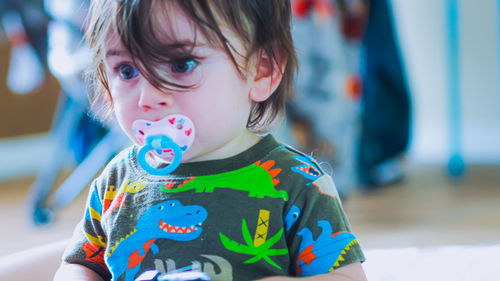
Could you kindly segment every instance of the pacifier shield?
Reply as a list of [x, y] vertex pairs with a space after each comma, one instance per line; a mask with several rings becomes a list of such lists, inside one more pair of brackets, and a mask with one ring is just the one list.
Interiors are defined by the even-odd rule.
[[[158, 121], [136, 120], [132, 125], [132, 130], [138, 145], [142, 147], [146, 144], [146, 138], [150, 136], [161, 135], [168, 136], [174, 143], [178, 145], [181, 151], [184, 152], [192, 145], [195, 135], [194, 123], [187, 117], [181, 114], [172, 114], [174, 115], [169, 115]], [[168, 148], [156, 148], [152, 150], [153, 154], [165, 160], [170, 161], [174, 158], [174, 149], [166, 147]]]

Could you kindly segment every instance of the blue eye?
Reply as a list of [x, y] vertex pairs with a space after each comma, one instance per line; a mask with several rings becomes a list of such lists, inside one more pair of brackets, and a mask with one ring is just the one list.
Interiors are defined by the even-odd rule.
[[171, 71], [174, 73], [186, 73], [190, 71], [196, 67], [197, 66], [197, 62], [191, 59], [187, 59], [183, 60], [180, 60], [176, 61], [171, 64]]
[[139, 72], [137, 68], [136, 68], [131, 65], [127, 64], [122, 64], [117, 67], [117, 71], [122, 79], [128, 80], [138, 76]]

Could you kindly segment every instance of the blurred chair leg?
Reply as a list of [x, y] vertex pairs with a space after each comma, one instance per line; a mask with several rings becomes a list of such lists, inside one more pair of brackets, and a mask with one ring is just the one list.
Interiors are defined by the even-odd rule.
[[459, 19], [458, 0], [447, 0], [447, 14], [448, 36], [448, 81], [449, 101], [450, 109], [449, 107], [450, 137], [450, 157], [448, 165], [448, 172], [451, 177], [458, 178], [462, 176], [465, 172], [465, 164], [461, 154], [461, 107], [459, 77], [459, 25]]
[[117, 124], [105, 136], [79, 165], [56, 191], [50, 205], [52, 210], [56, 210], [64, 207], [70, 204], [75, 198], [88, 184], [92, 179], [114, 154], [119, 151], [126, 138]]
[[42, 166], [30, 190], [29, 203], [32, 208], [33, 220], [35, 224], [45, 224], [49, 222], [51, 218], [51, 211], [44, 206], [46, 200], [49, 195], [56, 178], [65, 160], [69, 147], [70, 138], [75, 133], [77, 121], [84, 112], [84, 108], [79, 104], [73, 101], [64, 94], [61, 94], [60, 106], [65, 107], [53, 118], [55, 119], [49, 136], [51, 140], [51, 152], [46, 164]]

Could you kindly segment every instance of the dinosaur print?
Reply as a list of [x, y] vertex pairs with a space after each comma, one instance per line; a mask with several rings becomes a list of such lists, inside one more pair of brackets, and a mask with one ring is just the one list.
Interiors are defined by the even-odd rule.
[[85, 251], [86, 256], [86, 260], [98, 264], [105, 269], [107, 268], [104, 261], [104, 248], [96, 245], [94, 243], [89, 242], [85, 243], [80, 247]]
[[89, 221], [95, 220], [100, 221], [103, 207], [98, 194], [97, 189], [94, 188], [91, 195], [90, 194], [89, 202], [89, 206], [86, 211], [85, 218], [88, 222]]
[[298, 155], [293, 157], [302, 164], [291, 168], [292, 170], [293, 171], [302, 175], [308, 179], [314, 181], [320, 177], [322, 176], [322, 174], [317, 167], [310, 157]]
[[[99, 264], [105, 268], [104, 257], [104, 253], [106, 246], [106, 239], [102, 236], [96, 237], [86, 232], [85, 233], [86, 237], [89, 242], [84, 243], [80, 248], [85, 252], [86, 260]], [[102, 204], [100, 200], [96, 189], [94, 188], [90, 197], [89, 201], [89, 205], [86, 211], [85, 216], [86, 221], [92, 222], [94, 220], [100, 222], [101, 218], [102, 208]]]
[[338, 192], [334, 183], [331, 177], [323, 175], [314, 181], [311, 185], [312, 186], [316, 187], [319, 193], [326, 196], [334, 198], [339, 198]]
[[350, 248], [353, 244], [357, 243], [355, 236], [347, 232], [342, 232], [332, 233], [332, 229], [330, 223], [327, 221], [318, 221], [318, 226], [323, 230], [317, 239], [313, 240], [312, 232], [307, 227], [298, 232], [298, 236], [302, 236], [302, 240], [300, 245], [299, 256], [297, 260], [297, 275], [302, 277], [315, 275], [329, 272], [339, 266], [340, 261], [344, 260], [343, 256]]
[[107, 189], [104, 196], [104, 200], [103, 213], [112, 213], [115, 209], [119, 207], [123, 207], [125, 203], [125, 197], [126, 193], [136, 193], [144, 189], [148, 182], [142, 179], [135, 181], [131, 183], [128, 178], [122, 185], [119, 190], [116, 190], [115, 186], [111, 185]]
[[261, 164], [260, 161], [243, 168], [237, 170], [215, 175], [202, 176], [192, 177], [176, 188], [171, 184], [167, 184], [163, 186], [162, 191], [169, 193], [174, 193], [192, 190], [196, 192], [212, 192], [216, 189], [230, 189], [234, 190], [247, 191], [249, 197], [264, 198], [264, 197], [281, 198], [286, 201], [288, 200], [288, 193], [283, 190], [278, 190], [274, 187], [280, 182], [276, 177], [281, 171], [281, 169], [271, 169], [275, 163], [272, 159]]
[[280, 249], [269, 249], [281, 239], [284, 231], [283, 227], [273, 236], [266, 240], [269, 224], [269, 211], [265, 210], [260, 210], [256, 230], [256, 234], [254, 240], [252, 240], [251, 235], [244, 218], [242, 222], [242, 235], [244, 240], [247, 245], [242, 244], [229, 238], [220, 232], [219, 235], [222, 243], [227, 250], [238, 253], [253, 256], [253, 257], [243, 262], [246, 264], [251, 264], [263, 259], [276, 268], [281, 269], [281, 267], [272, 260], [270, 256], [284, 255], [288, 253], [288, 248]]
[[225, 258], [220, 256], [214, 255], [207, 255], [203, 254], [199, 256], [199, 260], [193, 260], [190, 266], [186, 266], [178, 268], [175, 260], [171, 258], [168, 258], [164, 260], [160, 259], [155, 259], [154, 263], [156, 271], [163, 273], [170, 272], [178, 272], [184, 269], [189, 268], [199, 270], [206, 273], [210, 276], [211, 280], [216, 280], [233, 281], [233, 268], [230, 262]]
[[189, 241], [198, 238], [202, 231], [201, 224], [205, 221], [207, 214], [205, 208], [198, 206], [183, 206], [178, 200], [168, 200], [151, 207], [141, 215], [133, 232], [121, 240], [118, 244], [111, 248], [111, 252], [105, 261], [113, 275], [113, 281], [125, 274], [125, 280], [133, 280], [140, 268], [142, 261], [150, 250], [155, 254], [159, 251], [158, 247], [153, 243], [158, 239], [168, 239], [178, 241]]
[[289, 211], [285, 217], [284, 224], [287, 232], [290, 230], [293, 225], [298, 219], [300, 216], [300, 208], [293, 204]]

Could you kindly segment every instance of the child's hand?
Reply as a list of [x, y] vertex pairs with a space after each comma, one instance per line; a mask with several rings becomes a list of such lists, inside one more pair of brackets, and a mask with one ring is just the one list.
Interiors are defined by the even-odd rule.
[[57, 271], [53, 280], [56, 281], [79, 280], [84, 281], [82, 280], [89, 281], [104, 281], [96, 272], [84, 266], [77, 264], [71, 264], [63, 262]]

